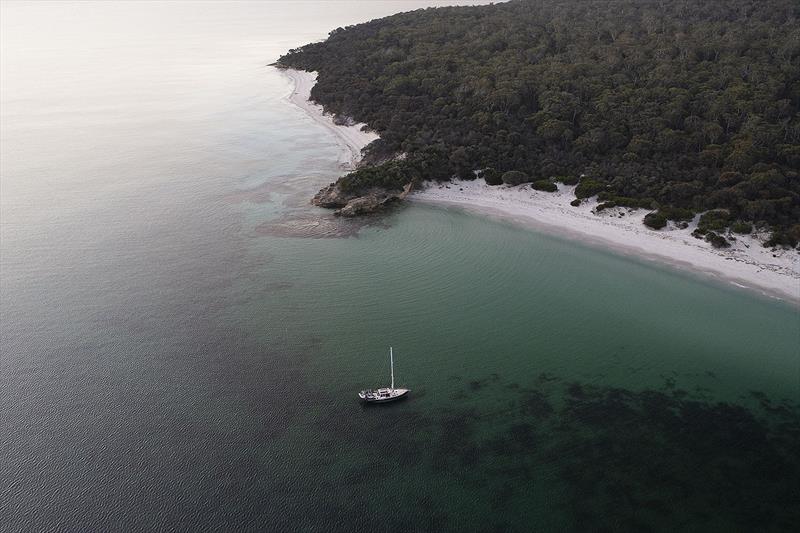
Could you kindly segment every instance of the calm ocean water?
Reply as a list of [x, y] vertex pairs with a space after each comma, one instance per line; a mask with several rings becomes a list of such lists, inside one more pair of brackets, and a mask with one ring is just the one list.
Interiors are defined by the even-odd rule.
[[[338, 221], [307, 204], [310, 194], [339, 175], [336, 143], [285, 98], [290, 83], [268, 65], [287, 49], [322, 38], [330, 29], [434, 2], [316, 2], [279, 3], [3, 3], [0, 84], [0, 531], [33, 531], [258, 529], [320, 531], [788, 530], [800, 518], [795, 489], [800, 470], [800, 322], [797, 309], [659, 267], [451, 210], [411, 206], [366, 224]], [[397, 382], [413, 389], [409, 401], [377, 409], [360, 407], [354, 393], [388, 380], [387, 350], [395, 346]]]

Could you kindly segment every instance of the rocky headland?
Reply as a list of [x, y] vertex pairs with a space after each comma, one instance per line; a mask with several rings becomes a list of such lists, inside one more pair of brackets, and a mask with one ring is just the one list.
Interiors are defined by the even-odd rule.
[[412, 190], [411, 182], [401, 191], [391, 191], [379, 188], [373, 188], [355, 193], [343, 191], [337, 183], [332, 183], [322, 189], [312, 198], [311, 203], [319, 207], [336, 209], [335, 215], [346, 217], [355, 217], [374, 213], [382, 210], [391, 204], [404, 199]]

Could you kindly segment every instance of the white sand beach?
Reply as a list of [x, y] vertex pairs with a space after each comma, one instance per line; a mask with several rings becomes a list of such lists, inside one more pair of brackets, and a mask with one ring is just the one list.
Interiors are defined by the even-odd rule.
[[691, 235], [697, 224], [698, 216], [683, 230], [670, 223], [666, 228], [656, 231], [643, 225], [642, 220], [648, 211], [643, 209], [613, 208], [596, 213], [594, 209], [598, 203], [593, 199], [577, 207], [570, 206], [570, 202], [575, 199], [573, 186], [559, 185], [559, 190], [554, 193], [535, 191], [528, 185], [514, 186], [489, 186], [481, 179], [472, 181], [456, 181], [444, 184], [430, 183], [427, 188], [415, 192], [410, 198], [414, 201], [460, 208], [518, 222], [530, 226], [642, 258], [663, 261], [679, 268], [703, 273], [740, 287], [754, 289], [766, 295], [800, 304], [800, 253], [795, 250], [771, 249], [762, 247], [763, 236], [736, 236], [729, 249], [715, 249], [710, 244]]
[[[528, 185], [515, 186], [489, 186], [481, 179], [472, 181], [455, 181], [445, 184], [431, 183], [424, 189], [414, 192], [409, 198], [413, 201], [446, 206], [454, 206], [475, 212], [506, 219], [641, 258], [665, 262], [682, 269], [703, 273], [740, 287], [757, 290], [763, 294], [800, 304], [800, 253], [795, 250], [772, 249], [761, 246], [765, 236], [736, 236], [729, 249], [715, 249], [710, 244], [691, 235], [697, 224], [698, 217], [683, 230], [671, 223], [663, 230], [652, 230], [643, 225], [642, 220], [647, 211], [616, 207], [595, 213], [596, 200], [586, 201], [576, 208], [569, 204], [574, 198], [574, 186], [560, 185], [556, 193], [537, 192]], [[340, 163], [345, 170], [354, 168], [360, 159], [362, 149], [380, 136], [363, 128], [364, 124], [336, 125], [331, 115], [324, 113], [322, 106], [309, 101], [311, 89], [316, 82], [317, 73], [290, 69], [280, 69], [296, 85], [287, 99], [307, 112], [310, 117], [330, 131], [341, 147]]]
[[350, 125], [335, 125], [332, 115], [324, 113], [322, 106], [310, 101], [309, 99], [312, 88], [316, 82], [317, 73], [292, 69], [280, 69], [294, 84], [294, 89], [287, 99], [292, 103], [303, 109], [312, 119], [323, 126], [331, 132], [341, 148], [340, 162], [344, 169], [353, 169], [361, 158], [361, 150], [370, 143], [380, 137], [376, 133], [362, 129], [365, 125], [361, 123]]

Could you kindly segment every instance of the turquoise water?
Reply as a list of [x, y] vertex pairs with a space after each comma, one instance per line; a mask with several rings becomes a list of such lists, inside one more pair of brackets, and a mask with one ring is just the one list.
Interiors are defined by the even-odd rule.
[[[226, 529], [385, 531], [676, 530], [716, 531], [787, 530], [799, 516], [794, 490], [799, 469], [800, 321], [796, 308], [681, 272], [453, 210], [411, 205], [369, 221], [342, 221], [308, 205], [309, 195], [338, 175], [336, 145], [319, 126], [284, 100], [290, 83], [267, 65], [286, 49], [323, 37], [328, 29], [423, 4], [404, 2], [306, 2], [287, 4], [3, 4], [0, 219], [0, 423], [0, 520], [9, 531], [45, 529], [87, 530]], [[413, 389], [408, 401], [375, 409], [358, 405], [356, 391], [388, 381], [387, 346], [395, 349], [397, 383]]]

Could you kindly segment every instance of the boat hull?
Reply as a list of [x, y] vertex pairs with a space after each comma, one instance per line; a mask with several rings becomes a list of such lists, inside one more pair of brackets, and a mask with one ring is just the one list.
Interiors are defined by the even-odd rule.
[[365, 403], [372, 404], [383, 403], [387, 403], [401, 400], [407, 397], [410, 391], [409, 389], [394, 389], [387, 395], [372, 395], [366, 394], [364, 390], [359, 394], [359, 398]]

